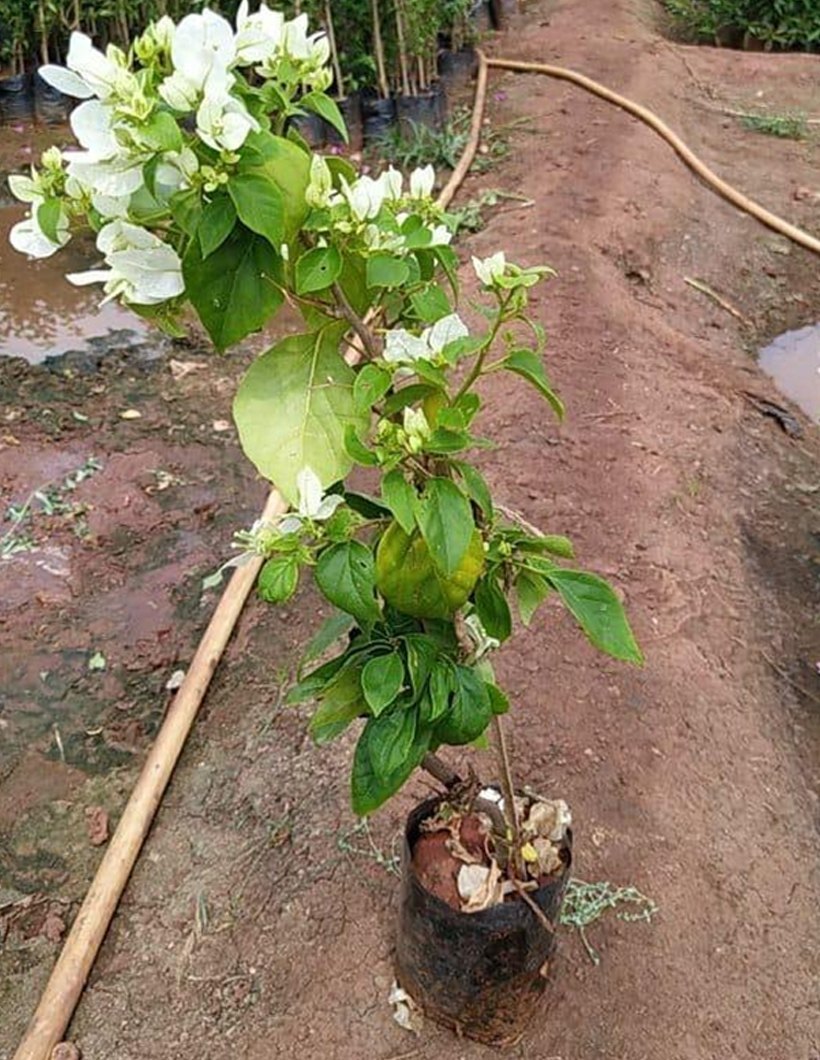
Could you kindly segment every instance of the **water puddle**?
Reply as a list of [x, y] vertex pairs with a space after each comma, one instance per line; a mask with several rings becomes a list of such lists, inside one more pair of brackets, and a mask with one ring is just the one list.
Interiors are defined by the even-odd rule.
[[820, 324], [787, 332], [775, 339], [760, 352], [759, 365], [775, 382], [779, 390], [796, 404], [816, 423], [820, 422]]
[[99, 307], [103, 287], [75, 288], [65, 278], [65, 274], [93, 267], [100, 257], [92, 242], [76, 241], [51, 258], [32, 262], [13, 249], [8, 242], [9, 229], [24, 216], [24, 206], [0, 207], [0, 355], [21, 357], [33, 364], [61, 355], [70, 350], [84, 349], [90, 340], [105, 339], [115, 332], [118, 346], [127, 346], [146, 341], [149, 335], [149, 325], [114, 302]]

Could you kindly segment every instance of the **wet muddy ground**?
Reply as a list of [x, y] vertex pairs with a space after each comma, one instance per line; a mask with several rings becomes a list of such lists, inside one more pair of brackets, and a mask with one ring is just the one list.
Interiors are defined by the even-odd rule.
[[[578, 939], [566, 931], [544, 1011], [513, 1056], [576, 1060], [816, 1060], [820, 1046], [816, 819], [820, 738], [818, 605], [820, 477], [816, 428], [755, 364], [754, 353], [781, 332], [815, 324], [820, 316], [818, 261], [716, 199], [643, 126], [561, 83], [494, 75], [490, 114], [498, 126], [517, 120], [508, 159], [465, 185], [462, 202], [491, 187], [519, 192], [535, 204], [505, 203], [460, 250], [485, 256], [500, 246], [525, 263], [551, 262], [560, 272], [538, 302], [550, 338], [549, 369], [571, 412], [559, 428], [522, 386], [487, 387], [486, 427], [504, 446], [484, 466], [505, 501], [547, 529], [572, 535], [584, 565], [608, 575], [622, 590], [649, 662], [637, 673], [597, 658], [555, 611], [505, 649], [497, 666], [516, 703], [511, 735], [521, 778], [574, 806], [578, 876], [639, 885], [661, 908], [651, 926], [606, 919], [591, 932], [603, 962], [594, 968]], [[230, 554], [231, 533], [257, 515], [266, 492], [240, 452], [230, 420], [231, 393], [253, 350], [215, 358], [200, 341], [67, 340], [72, 353], [38, 363], [68, 316], [56, 288], [19, 260], [10, 275], [4, 259], [0, 348], [18, 342], [17, 357], [0, 357], [0, 493], [2, 497], [0, 611], [0, 1060], [10, 1058], [100, 854], [91, 813], [102, 807], [114, 824], [169, 700], [168, 681], [190, 658], [217, 598], [201, 581]], [[421, 779], [361, 831], [346, 805], [351, 738], [318, 752], [305, 736], [306, 711], [283, 707], [281, 698], [319, 613], [308, 588], [286, 609], [247, 606], [71, 1027], [86, 1060], [293, 1057], [315, 1052], [334, 1060], [477, 1060], [491, 1053], [429, 1027], [415, 1040], [392, 1023], [389, 1006], [396, 846], [402, 815], [429, 787]], [[817, 142], [773, 142], [721, 112], [756, 102], [820, 115], [816, 57], [741, 54], [671, 45], [658, 32], [654, 5], [624, 1], [530, 3], [525, 20], [490, 45], [500, 55], [568, 64], [657, 109], [725, 178], [817, 235]], [[25, 164], [32, 131], [1, 132], [4, 168]], [[785, 405], [803, 430], [792, 438], [748, 396]], [[704, 283], [739, 310], [741, 320], [685, 281]], [[56, 311], [41, 327], [41, 301]]]

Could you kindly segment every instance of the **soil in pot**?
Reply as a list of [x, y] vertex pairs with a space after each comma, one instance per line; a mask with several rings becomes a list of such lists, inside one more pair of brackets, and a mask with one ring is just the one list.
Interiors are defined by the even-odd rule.
[[435, 130], [440, 129], [446, 116], [446, 100], [443, 86], [438, 82], [429, 91], [412, 96], [397, 96], [396, 103], [398, 119], [402, 135], [406, 138], [412, 138], [416, 126], [423, 126]]
[[373, 96], [363, 96], [362, 103], [363, 138], [365, 144], [376, 143], [384, 138], [393, 126], [396, 119], [396, 104], [394, 99], [384, 99]]
[[33, 115], [33, 100], [30, 76], [26, 73], [22, 73], [0, 80], [0, 124], [31, 121]]
[[543, 993], [556, 940], [554, 930], [569, 875], [571, 860], [571, 835], [565, 803], [532, 798], [522, 800], [521, 817], [527, 842], [527, 902], [500, 868], [493, 847], [490, 820], [481, 813], [463, 812], [446, 797], [427, 800], [409, 816], [405, 832], [404, 863], [396, 957], [398, 982], [426, 1015], [461, 1035], [495, 1046], [511, 1045], [521, 1037]]

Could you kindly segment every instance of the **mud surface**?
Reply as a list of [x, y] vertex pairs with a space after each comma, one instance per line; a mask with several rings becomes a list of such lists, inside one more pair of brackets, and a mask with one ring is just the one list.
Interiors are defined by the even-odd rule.
[[[563, 83], [495, 74], [491, 94], [492, 121], [513, 126], [509, 158], [464, 186], [462, 202], [491, 187], [521, 192], [534, 206], [507, 201], [460, 251], [484, 255], [502, 246], [524, 263], [550, 262], [560, 273], [540, 297], [538, 313], [550, 336], [549, 369], [571, 412], [559, 428], [528, 389], [506, 380], [487, 388], [486, 430], [505, 444], [483, 462], [502, 499], [550, 531], [571, 534], [584, 565], [610, 576], [623, 592], [648, 661], [639, 673], [599, 659], [557, 610], [508, 647], [497, 666], [516, 703], [509, 727], [521, 781], [570, 802], [575, 820], [575, 870], [582, 879], [636, 884], [661, 907], [652, 926], [607, 919], [590, 930], [603, 962], [594, 968], [576, 937], [564, 933], [543, 1013], [511, 1056], [558, 1060], [815, 1060], [820, 1050], [817, 806], [820, 681], [817, 673], [818, 441], [806, 416], [802, 440], [789, 438], [744, 395], [785, 402], [752, 355], [776, 334], [815, 323], [820, 313], [818, 261], [715, 198], [642, 124]], [[153, 360], [114, 350], [90, 364], [70, 359], [42, 367], [0, 358], [0, 483], [4, 507], [56, 482], [68, 511], [36, 514], [27, 530], [36, 549], [18, 551], [0, 565], [0, 1059], [10, 1057], [57, 953], [60, 923], [69, 924], [101, 853], [90, 843], [87, 810], [103, 806], [113, 826], [168, 701], [167, 678], [187, 663], [215, 602], [200, 582], [228, 553], [232, 529], [250, 522], [265, 497], [228, 429], [230, 395], [249, 352], [218, 359], [195, 346], [160, 349]], [[496, 1054], [430, 1026], [417, 1040], [396, 1027], [386, 1001], [392, 974], [396, 841], [404, 814], [430, 787], [420, 778], [361, 832], [346, 805], [351, 736], [320, 752], [306, 739], [305, 712], [283, 707], [281, 697], [320, 609], [307, 589], [286, 609], [246, 608], [71, 1026], [86, 1060], [325, 1057], [329, 1060], [476, 1060]], [[720, 112], [754, 101], [820, 115], [816, 57], [749, 54], [673, 46], [657, 33], [655, 7], [640, 0], [537, 3], [491, 47], [498, 55], [567, 64], [656, 109], [718, 172], [765, 205], [817, 233], [817, 145], [769, 140]], [[698, 278], [738, 309], [745, 323], [685, 283]], [[101, 465], [70, 491], [64, 483], [92, 458]], [[171, 359], [203, 366], [175, 379]], [[491, 759], [476, 755], [475, 765], [491, 776]]]

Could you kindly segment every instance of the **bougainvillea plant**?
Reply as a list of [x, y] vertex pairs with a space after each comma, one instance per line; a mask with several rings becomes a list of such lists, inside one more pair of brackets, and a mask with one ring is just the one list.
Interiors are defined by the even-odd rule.
[[[126, 52], [111, 46], [102, 54], [83, 34], [73, 34], [65, 68], [48, 65], [40, 72], [49, 83], [80, 100], [70, 119], [80, 150], [48, 150], [30, 177], [10, 177], [13, 194], [30, 205], [30, 215], [10, 233], [14, 247], [35, 257], [54, 253], [79, 229], [91, 227], [105, 267], [67, 277], [73, 284], [103, 283], [105, 293], [176, 334], [191, 305], [219, 351], [266, 326], [285, 302], [301, 311], [305, 330], [281, 340], [255, 360], [236, 393], [234, 411], [243, 449], [292, 506], [287, 514], [242, 536], [247, 548], [265, 557], [258, 591], [273, 604], [288, 600], [308, 569], [319, 591], [339, 612], [334, 629], [347, 628], [346, 647], [303, 679], [291, 699], [316, 701], [310, 732], [323, 745], [357, 721], [361, 726], [352, 766], [352, 804], [359, 815], [375, 811], [439, 746], [473, 744], [509, 706], [487, 656], [513, 633], [512, 601], [525, 625], [549, 594], [561, 599], [592, 643], [616, 659], [642, 660], [617, 596], [605, 580], [576, 568], [568, 539], [541, 533], [494, 502], [491, 489], [468, 455], [490, 443], [475, 433], [485, 376], [512, 372], [533, 386], [559, 418], [564, 412], [542, 365], [544, 332], [528, 314], [528, 291], [551, 273], [548, 268], [513, 265], [501, 251], [473, 264], [480, 292], [472, 331], [459, 314], [457, 268], [447, 217], [433, 200], [433, 169], [359, 176], [345, 159], [310, 152], [289, 119], [311, 110], [343, 132], [341, 116], [326, 91], [331, 81], [327, 38], [263, 5], [255, 14], [242, 3], [235, 28], [211, 10], [153, 24]], [[357, 464], [368, 470], [370, 494], [351, 489], [348, 477]]]

